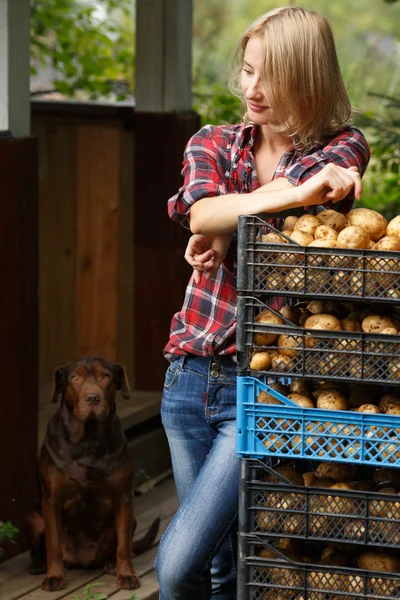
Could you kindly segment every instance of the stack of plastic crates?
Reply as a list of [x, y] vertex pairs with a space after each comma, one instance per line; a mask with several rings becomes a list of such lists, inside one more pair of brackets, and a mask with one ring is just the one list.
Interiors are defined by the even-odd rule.
[[[400, 384], [400, 336], [340, 331], [312, 330], [313, 343], [309, 343], [311, 332], [283, 319], [285, 324], [274, 325], [256, 322], [257, 314], [271, 307], [270, 298], [277, 295], [298, 300], [326, 299], [347, 302], [369, 302], [400, 305], [400, 252], [302, 247], [288, 239], [286, 244], [262, 242], [262, 234], [276, 231], [271, 225], [257, 216], [241, 216], [239, 220], [238, 251], [238, 315], [237, 338], [238, 362], [237, 397], [237, 451], [241, 459], [238, 598], [242, 600], [320, 600], [400, 598], [400, 574], [319, 563], [316, 552], [331, 544], [347, 549], [356, 543], [365, 552], [386, 549], [400, 557], [400, 487], [394, 490], [335, 489], [297, 485], [280, 474], [279, 466], [295, 466], [299, 473], [315, 471], [319, 462], [346, 463], [357, 467], [358, 475], [370, 479], [376, 467], [393, 469], [400, 466], [400, 416], [301, 407], [269, 386], [276, 381], [287, 383], [294, 379], [376, 384], [386, 393]], [[263, 350], [252, 341], [255, 333], [290, 335], [296, 342], [292, 358], [264, 371], [253, 371], [250, 367], [253, 350]], [[282, 539], [300, 543], [308, 557], [306, 563], [290, 559], [280, 546]], [[260, 391], [276, 397], [276, 405], [257, 402]], [[273, 343], [269, 348], [279, 350]]]

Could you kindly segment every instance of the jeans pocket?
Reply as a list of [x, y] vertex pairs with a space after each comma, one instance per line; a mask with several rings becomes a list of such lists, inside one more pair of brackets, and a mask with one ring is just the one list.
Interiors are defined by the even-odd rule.
[[168, 368], [166, 372], [164, 384], [164, 389], [167, 390], [171, 390], [174, 385], [176, 382], [178, 374], [180, 370], [179, 366], [174, 363], [171, 363]]

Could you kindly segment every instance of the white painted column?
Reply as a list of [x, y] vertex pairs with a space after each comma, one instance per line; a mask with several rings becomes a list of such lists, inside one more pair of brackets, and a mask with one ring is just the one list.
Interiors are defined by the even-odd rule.
[[191, 92], [192, 82], [192, 22], [193, 0], [136, 0], [136, 84], [135, 88], [136, 108], [137, 112], [153, 112], [162, 113], [181, 112], [191, 110], [192, 106], [192, 96]]
[[24, 137], [30, 135], [30, 0], [0, 0], [0, 131], [10, 131], [14, 137]]

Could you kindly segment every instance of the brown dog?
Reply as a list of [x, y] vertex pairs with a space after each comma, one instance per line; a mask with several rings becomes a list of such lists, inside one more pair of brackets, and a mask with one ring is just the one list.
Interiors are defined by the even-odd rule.
[[125, 369], [96, 356], [77, 360], [57, 369], [54, 375], [53, 402], [57, 402], [58, 393], [62, 395], [60, 408], [50, 420], [39, 458], [38, 469], [41, 501], [28, 520], [29, 537], [31, 544], [31, 573], [47, 573], [42, 586], [44, 590], [52, 591], [64, 589], [64, 567], [99, 568], [117, 576], [117, 587], [124, 589], [135, 589], [141, 585], [132, 567], [132, 552], [149, 548], [157, 533], [159, 521], [154, 522], [145, 537], [132, 547], [133, 523], [132, 500], [133, 465], [127, 450], [127, 445], [120, 419], [116, 414], [115, 392], [120, 390], [124, 398], [131, 397]]

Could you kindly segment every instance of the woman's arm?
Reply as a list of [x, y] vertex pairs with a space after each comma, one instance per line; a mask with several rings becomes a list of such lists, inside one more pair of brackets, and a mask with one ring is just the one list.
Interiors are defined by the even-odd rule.
[[[284, 178], [279, 178], [254, 192], [247, 194], [227, 194], [216, 197], [206, 197], [199, 200], [190, 207], [190, 228], [192, 233], [207, 236], [215, 236], [230, 233], [237, 229], [238, 217], [242, 214], [252, 214], [265, 213], [272, 214], [289, 209], [323, 204], [328, 201], [335, 203], [346, 197], [353, 188], [355, 197], [359, 199], [362, 191], [361, 178], [356, 167], [345, 168], [332, 164], [327, 164], [318, 173], [299, 186], [293, 186]], [[280, 188], [276, 189], [279, 184]]]

